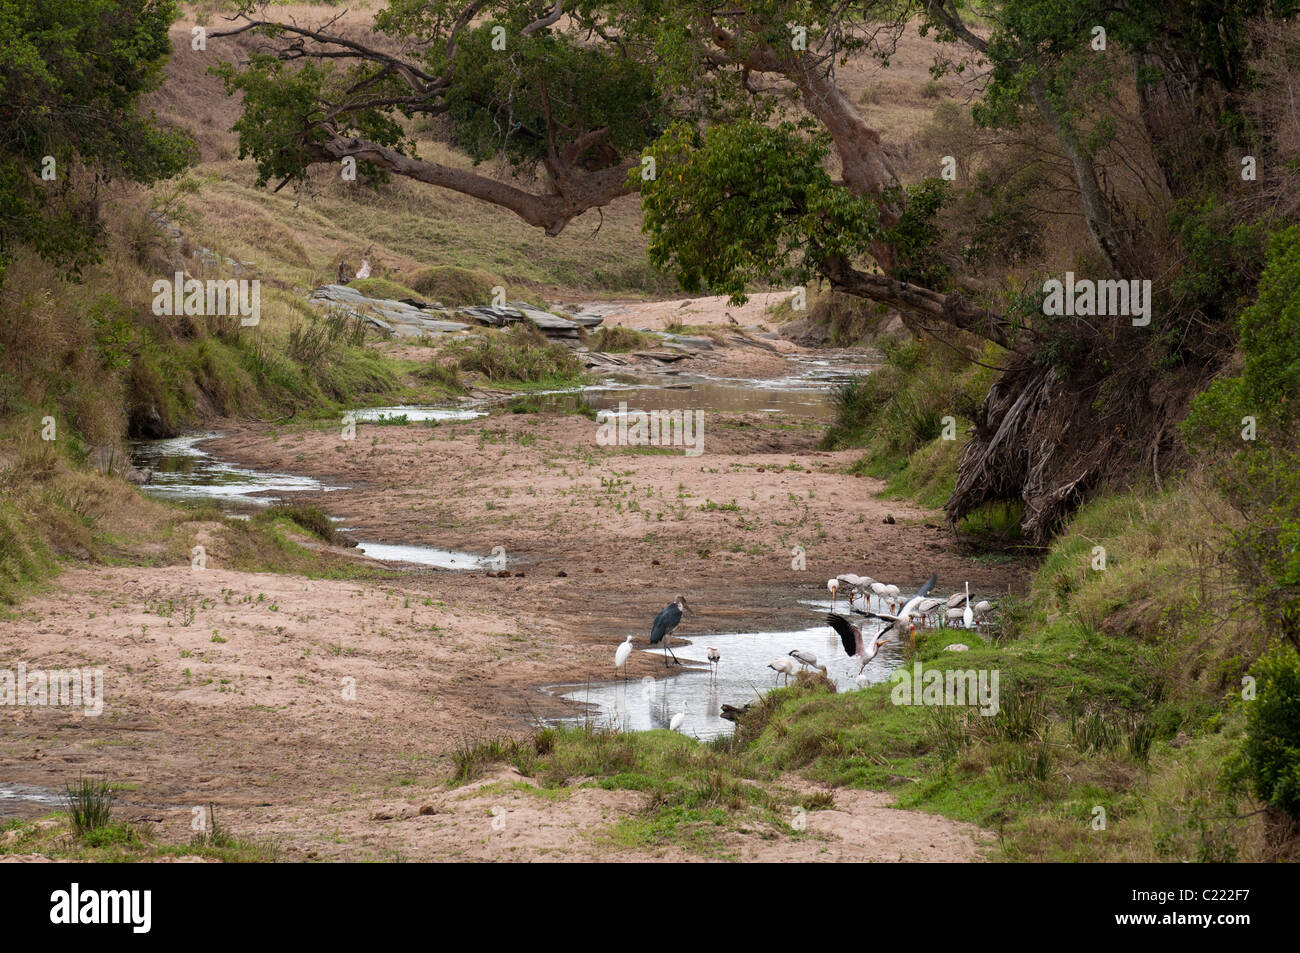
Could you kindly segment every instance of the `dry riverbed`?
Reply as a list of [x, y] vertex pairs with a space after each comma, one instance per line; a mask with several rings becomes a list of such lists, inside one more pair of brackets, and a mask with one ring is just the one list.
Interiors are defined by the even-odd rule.
[[[610, 826], [645, 807], [641, 793], [584, 787], [556, 796], [506, 769], [461, 788], [448, 788], [449, 754], [459, 743], [496, 735], [525, 735], [539, 719], [573, 713], [538, 685], [610, 678], [614, 647], [631, 633], [644, 648], [653, 614], [680, 592], [694, 609], [680, 631], [684, 637], [808, 624], [800, 599], [824, 597], [824, 580], [843, 571], [867, 572], [908, 589], [936, 571], [942, 587], [1004, 593], [1022, 576], [1015, 565], [970, 565], [934, 513], [874, 496], [879, 485], [843, 472], [856, 454], [818, 451], [822, 423], [760, 414], [708, 414], [703, 453], [598, 446], [590, 418], [558, 414], [499, 416], [437, 426], [358, 424], [355, 440], [342, 440], [338, 429], [213, 422], [224, 436], [205, 445], [208, 452], [256, 469], [309, 475], [342, 490], [294, 495], [346, 520], [358, 538], [508, 556], [509, 577], [411, 567], [397, 579], [330, 580], [233, 571], [226, 562], [222, 532], [207, 523], [186, 530], [207, 548], [207, 570], [195, 573], [189, 565], [71, 569], [0, 627], [0, 657], [25, 659], [30, 667], [103, 666], [106, 674], [106, 714], [95, 719], [44, 707], [9, 710], [0, 744], [3, 781], [56, 789], [79, 772], [100, 773], [129, 784], [124, 816], [153, 821], [166, 838], [187, 838], [192, 807], [212, 802], [229, 830], [282, 844], [289, 858], [648, 859], [685, 857], [682, 846], [629, 847], [610, 840]], [[771, 838], [771, 831], [731, 831], [717, 856], [760, 859], [972, 859], [986, 835], [968, 825], [889, 808], [887, 795], [839, 790], [830, 808], [809, 812], [810, 838]], [[663, 676], [659, 656], [634, 652], [630, 674]], [[791, 569], [791, 548], [806, 549], [807, 571]]]

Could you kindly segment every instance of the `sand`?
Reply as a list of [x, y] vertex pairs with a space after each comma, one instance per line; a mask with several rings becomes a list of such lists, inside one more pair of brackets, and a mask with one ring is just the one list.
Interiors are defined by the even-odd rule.
[[[934, 570], [944, 585], [996, 597], [1021, 581], [1022, 566], [969, 564], [935, 513], [875, 496], [879, 483], [844, 473], [856, 454], [816, 450], [821, 428], [764, 415], [712, 415], [703, 456], [596, 446], [594, 421], [578, 415], [507, 415], [438, 427], [358, 425], [355, 441], [343, 441], [338, 431], [220, 421], [208, 450], [249, 467], [307, 474], [348, 489], [296, 496], [340, 516], [365, 539], [508, 555], [509, 578], [414, 568], [395, 581], [346, 581], [233, 571], [211, 526], [189, 529], [208, 546], [208, 567], [75, 567], [0, 626], [0, 657], [47, 667], [100, 666], [106, 671], [106, 714], [97, 718], [50, 708], [8, 709], [0, 742], [0, 769], [7, 781], [58, 789], [79, 772], [102, 773], [132, 786], [122, 810], [156, 825], [163, 838], [188, 839], [192, 807], [213, 803], [228, 830], [281, 843], [287, 859], [674, 860], [694, 856], [678, 845], [658, 851], [624, 845], [609, 832], [646, 805], [638, 792], [577, 788], [550, 797], [504, 768], [465, 788], [449, 789], [450, 754], [458, 743], [498, 735], [526, 735], [537, 720], [574, 712], [538, 687], [554, 682], [608, 679], [615, 646], [631, 633], [644, 648], [653, 615], [680, 591], [694, 608], [682, 635], [807, 624], [798, 599], [824, 597], [826, 578], [849, 570], [914, 587]], [[808, 813], [810, 837], [774, 836], [770, 829], [728, 833], [707, 856], [721, 860], [975, 860], [988, 836], [970, 825], [892, 808], [885, 793], [837, 790], [833, 808]], [[632, 677], [665, 674], [656, 656], [636, 652], [629, 665]], [[791, 568], [794, 545], [806, 549], [806, 570]]]

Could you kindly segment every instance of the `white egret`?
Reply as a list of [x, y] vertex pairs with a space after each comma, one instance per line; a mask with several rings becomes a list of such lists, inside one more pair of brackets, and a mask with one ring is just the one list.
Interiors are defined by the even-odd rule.
[[633, 636], [629, 635], [624, 643], [619, 645], [616, 651], [614, 661], [616, 670], [626, 679], [626, 663], [631, 654], [632, 648]]

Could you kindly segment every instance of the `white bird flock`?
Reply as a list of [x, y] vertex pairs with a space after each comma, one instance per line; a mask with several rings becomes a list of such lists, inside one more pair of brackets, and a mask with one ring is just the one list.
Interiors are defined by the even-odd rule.
[[[903, 601], [898, 585], [882, 583], [868, 576], [843, 573], [827, 581], [826, 587], [831, 596], [831, 608], [835, 609], [840, 589], [847, 589], [849, 610], [858, 615], [878, 620], [885, 623], [878, 631], [870, 635], [844, 617], [829, 612], [826, 618], [832, 632], [830, 645], [837, 634], [847, 655], [861, 661], [854, 680], [860, 689], [871, 684], [865, 673], [866, 667], [889, 638], [915, 637], [916, 627], [926, 628], [932, 625], [972, 628], [991, 624], [993, 605], [987, 600], [972, 603], [969, 583], [946, 599], [928, 596], [938, 577], [932, 575], [911, 598]], [[792, 649], [785, 655], [771, 660], [767, 667], [787, 683], [797, 673], [796, 665], [819, 670], [824, 676], [828, 671], [813, 652], [803, 649]], [[614, 660], [615, 671], [626, 680], [627, 667], [633, 648], [633, 636], [629, 635], [616, 649]], [[706, 651], [712, 677], [716, 679], [721, 652], [711, 645]], [[685, 721], [685, 711], [671, 716], [670, 730], [677, 731]], [[675, 606], [680, 610], [685, 608], [680, 597], [655, 619], [659, 629], [660, 618]], [[864, 608], [856, 607], [859, 599]], [[661, 635], [666, 647], [667, 638]]]

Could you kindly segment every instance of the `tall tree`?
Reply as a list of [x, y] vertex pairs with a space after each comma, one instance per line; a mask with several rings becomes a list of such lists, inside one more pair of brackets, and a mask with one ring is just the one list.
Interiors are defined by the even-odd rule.
[[[383, 169], [493, 202], [556, 235], [577, 214], [639, 189], [656, 265], [675, 271], [686, 288], [740, 294], [755, 281], [799, 282], [818, 276], [844, 292], [898, 308], [920, 333], [977, 336], [1009, 350], [1003, 372], [981, 409], [947, 510], [953, 520], [991, 500], [1022, 499], [1028, 535], [1043, 541], [1081, 498], [1113, 474], [1148, 464], [1159, 479], [1161, 449], [1170, 450], [1183, 390], [1211, 374], [1233, 332], [1220, 302], [1234, 300], [1258, 273], [1260, 242], [1215, 200], [1230, 187], [1224, 144], [1242, 136], [1230, 103], [1249, 83], [1249, 18], [1294, 13], [1296, 0], [1113, 2], [1109, 0], [994, 0], [978, 4], [978, 28], [954, 0], [600, 0], [393, 0], [377, 18], [378, 38], [353, 37], [336, 21], [312, 28], [262, 19], [250, 5], [230, 33], [258, 32], [265, 43], [245, 69], [226, 69], [228, 87], [245, 95], [240, 149], [256, 159], [264, 181], [301, 177], [309, 165], [350, 155]], [[974, 115], [985, 126], [1016, 130], [1058, 153], [1071, 171], [1073, 209], [1086, 225], [1098, 261], [1093, 278], [1157, 278], [1158, 322], [1152, 332], [1080, 318], [1048, 319], [1034, 297], [988, 283], [940, 253], [950, 189], [935, 180], [902, 187], [882, 139], [839, 85], [837, 71], [847, 56], [889, 58], [901, 33], [916, 19], [963, 50], [955, 59], [983, 71], [984, 89]], [[455, 141], [477, 160], [502, 156], [523, 172], [542, 172], [535, 189], [419, 158], [397, 118], [445, 113]], [[1186, 246], [1209, 257], [1190, 265], [1223, 272], [1217, 300], [1197, 274], [1184, 282], [1166, 250]], [[1132, 117], [1145, 133], [1135, 156], [1116, 131]], [[1166, 370], [1178, 386], [1153, 390], [1152, 381]], [[1095, 397], [1101, 389], [1114, 397], [1099, 414]]]
[[[193, 154], [191, 139], [177, 131], [162, 129], [140, 110], [140, 97], [162, 82], [162, 67], [170, 51], [168, 31], [177, 11], [172, 0], [0, 0], [0, 282], [18, 244], [30, 246], [44, 257], [75, 270], [94, 259], [99, 227], [94, 185], [114, 174], [145, 182], [168, 177], [183, 169]], [[84, 167], [89, 186], [80, 190], [73, 172]]]

